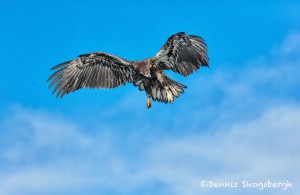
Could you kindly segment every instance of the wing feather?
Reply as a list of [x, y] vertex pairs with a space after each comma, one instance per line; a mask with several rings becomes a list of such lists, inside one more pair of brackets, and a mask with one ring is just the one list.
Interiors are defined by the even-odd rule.
[[47, 80], [47, 82], [51, 81], [49, 88], [54, 86], [53, 95], [55, 92], [57, 97], [63, 97], [64, 95], [84, 87], [93, 88], [112, 88], [126, 84], [128, 82], [134, 82], [137, 77], [137, 73], [131, 66], [129, 62], [123, 59], [106, 53], [98, 52], [99, 53], [94, 53], [79, 55], [76, 59], [64, 62], [53, 67], [51, 70], [56, 70]]
[[104, 67], [104, 87], [105, 89], [108, 88], [108, 78], [109, 80], [108, 75], [108, 71], [107, 67]]
[[198, 69], [202, 66], [208, 66], [208, 55], [207, 46], [203, 38], [193, 35], [186, 35], [183, 31], [168, 38], [167, 42], [163, 46], [154, 57], [154, 61], [155, 65], [163, 69], [170, 69], [184, 76], [187, 76]]

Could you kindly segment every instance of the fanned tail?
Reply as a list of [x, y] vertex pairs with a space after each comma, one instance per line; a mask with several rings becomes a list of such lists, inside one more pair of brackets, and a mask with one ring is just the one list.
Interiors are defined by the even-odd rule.
[[136, 86], [138, 86], [140, 91], [144, 91], [146, 83], [149, 83], [149, 87], [148, 85], [150, 95], [151, 95], [153, 101], [163, 102], [166, 103], [173, 102], [174, 97], [179, 98], [180, 94], [184, 93], [184, 89], [188, 87], [171, 79], [167, 77], [165, 77], [167, 85], [166, 86], [162, 86], [160, 82], [156, 79], [154, 79], [142, 78], [133, 83]]

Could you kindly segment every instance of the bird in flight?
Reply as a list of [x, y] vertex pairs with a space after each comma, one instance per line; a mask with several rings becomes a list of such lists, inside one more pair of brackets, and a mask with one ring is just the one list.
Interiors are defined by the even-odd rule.
[[84, 87], [91, 88], [113, 88], [124, 85], [127, 83], [132, 83], [141, 91], [145, 91], [147, 97], [146, 102], [146, 107], [150, 108], [152, 104], [150, 98], [154, 101], [169, 103], [174, 103], [174, 97], [179, 98], [180, 94], [184, 92], [185, 85], [179, 83], [166, 76], [163, 70], [171, 70], [186, 77], [198, 69], [202, 66], [208, 66], [208, 55], [207, 46], [203, 38], [193, 35], [186, 35], [183, 31], [169, 37], [165, 44], [162, 47], [153, 57], [137, 61], [129, 61], [107, 53], [102, 52], [98, 52], [79, 55], [76, 59], [64, 62], [53, 67], [51, 70], [57, 70], [48, 78], [47, 82], [51, 81], [49, 88], [54, 86], [53, 93], [56, 93], [56, 97], [62, 98], [64, 95], [75, 91]]

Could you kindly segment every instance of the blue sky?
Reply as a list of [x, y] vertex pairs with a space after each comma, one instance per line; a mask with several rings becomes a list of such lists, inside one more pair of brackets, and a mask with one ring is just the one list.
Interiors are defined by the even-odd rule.
[[[1, 1], [0, 3], [0, 49], [1, 63], [0, 104], [0, 194], [125, 194], [170, 194], [174, 195], [219, 194], [290, 194], [295, 195], [300, 193], [300, 146], [299, 142], [300, 116], [300, 22], [300, 1], [171, 1], [82, 1]], [[167, 71], [171, 77], [188, 86], [186, 92], [172, 104], [154, 103], [150, 111], [145, 108], [145, 94], [130, 85], [110, 90], [91, 90], [83, 89], [59, 99], [52, 95], [45, 81], [51, 73], [50, 68], [58, 63], [74, 58], [79, 54], [96, 51], [104, 51], [133, 61], [153, 56], [160, 48], [169, 36], [180, 31], [201, 36], [206, 40], [209, 50], [210, 68], [203, 68], [186, 78]], [[264, 182], [268, 179], [275, 182], [291, 181], [294, 186], [286, 191], [277, 188], [261, 190], [255, 188], [202, 188], [199, 183], [204, 180], [217, 182], [242, 181]]]

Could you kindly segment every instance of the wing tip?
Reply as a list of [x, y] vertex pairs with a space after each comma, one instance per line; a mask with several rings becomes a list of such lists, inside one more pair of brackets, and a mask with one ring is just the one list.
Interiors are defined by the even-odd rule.
[[50, 70], [54, 70], [61, 67], [66, 65], [67, 64], [68, 64], [74, 60], [69, 60], [67, 61], [66, 61], [62, 63], [58, 64], [55, 66], [51, 68], [50, 69]]

